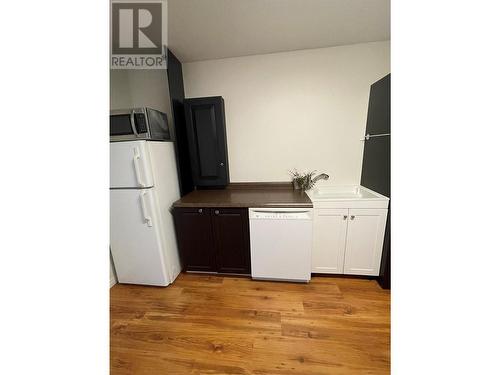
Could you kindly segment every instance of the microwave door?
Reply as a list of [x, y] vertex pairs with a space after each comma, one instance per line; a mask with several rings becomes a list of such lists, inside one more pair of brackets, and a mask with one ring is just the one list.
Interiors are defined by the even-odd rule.
[[137, 110], [115, 110], [111, 112], [110, 121], [110, 135], [111, 141], [119, 141], [140, 139], [147, 138], [138, 134], [136, 123]]
[[136, 134], [130, 114], [118, 114], [110, 116], [110, 137], [128, 137], [132, 136]]

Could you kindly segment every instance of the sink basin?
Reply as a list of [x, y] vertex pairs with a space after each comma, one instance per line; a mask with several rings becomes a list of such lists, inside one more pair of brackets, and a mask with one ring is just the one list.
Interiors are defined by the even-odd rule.
[[354, 202], [356, 207], [371, 208], [387, 208], [389, 199], [386, 197], [376, 192], [359, 185], [354, 185], [352, 186], [337, 186], [319, 187], [307, 192], [307, 194], [312, 201], [314, 207], [325, 206], [322, 203], [332, 202], [333, 204], [338, 203], [334, 206], [342, 207], [349, 205], [350, 208]]
[[317, 188], [311, 191], [313, 192], [308, 194], [311, 199], [342, 199], [370, 199], [382, 197], [381, 195], [361, 186], [340, 186], [338, 187], [329, 187]]

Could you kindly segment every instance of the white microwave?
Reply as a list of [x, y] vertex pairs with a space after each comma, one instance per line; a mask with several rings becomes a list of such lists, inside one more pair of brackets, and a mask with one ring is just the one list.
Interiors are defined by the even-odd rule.
[[165, 113], [149, 108], [140, 108], [112, 110], [110, 114], [110, 141], [149, 140], [154, 140], [167, 141], [171, 140], [170, 134], [168, 126], [167, 116]]

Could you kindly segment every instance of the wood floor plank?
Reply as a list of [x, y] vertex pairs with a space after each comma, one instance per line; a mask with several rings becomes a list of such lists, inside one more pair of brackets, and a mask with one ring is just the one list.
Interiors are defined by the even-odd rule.
[[309, 284], [285, 283], [253, 280], [239, 277], [189, 274], [181, 274], [173, 284], [166, 288], [126, 285], [115, 285], [110, 292], [110, 366], [112, 375], [193, 374], [306, 374], [310, 375], [341, 374], [390, 374], [390, 292], [381, 289], [374, 280], [322, 277], [314, 277]]
[[371, 353], [354, 347], [347, 347], [343, 345], [333, 345], [329, 340], [315, 340], [308, 338], [284, 337], [271, 337], [266, 339], [257, 339], [254, 343], [254, 348], [252, 366], [253, 373], [273, 373], [282, 374], [286, 373], [317, 374], [361, 374], [373, 372], [383, 373], [388, 364], [384, 361], [385, 357], [380, 360], [375, 361]]

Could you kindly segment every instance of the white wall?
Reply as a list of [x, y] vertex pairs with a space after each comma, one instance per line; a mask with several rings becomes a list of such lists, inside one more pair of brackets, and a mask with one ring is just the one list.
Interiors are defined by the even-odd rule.
[[129, 92], [128, 71], [126, 70], [110, 70], [110, 109], [131, 108], [131, 97]]
[[116, 109], [138, 107], [150, 107], [165, 112], [169, 112], [169, 104], [168, 79], [166, 70], [159, 70], [146, 69], [142, 70], [110, 70], [110, 109]]
[[295, 168], [302, 170], [315, 170], [328, 173], [333, 179], [333, 184], [356, 184], [360, 183], [363, 145], [360, 141], [365, 129], [370, 85], [390, 72], [390, 42], [376, 42], [353, 45], [196, 62], [182, 64], [186, 97], [222, 96], [225, 100], [230, 176], [231, 182], [254, 181], [284, 181], [289, 179], [288, 170]]
[[134, 70], [110, 70], [110, 109], [122, 109], [144, 107], [149, 107], [166, 113], [171, 134], [174, 134], [172, 112], [170, 104], [170, 97], [168, 83], [168, 76], [166, 70], [152, 69], [145, 69], [141, 70], [138, 69]]

